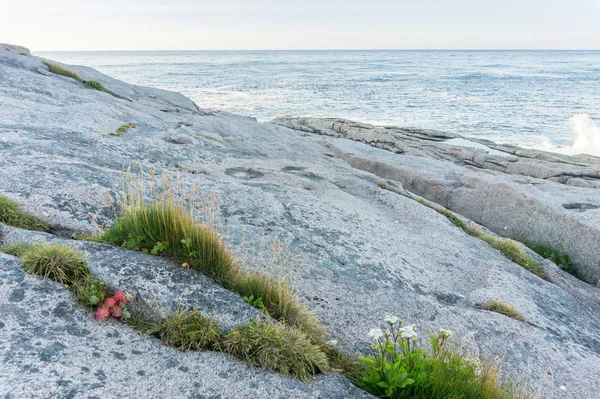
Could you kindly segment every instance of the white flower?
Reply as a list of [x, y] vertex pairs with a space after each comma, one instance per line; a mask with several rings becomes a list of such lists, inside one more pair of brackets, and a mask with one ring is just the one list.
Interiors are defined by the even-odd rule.
[[371, 329], [368, 334], [375, 342], [384, 336], [384, 333], [381, 329], [377, 328], [373, 328], [375, 329]]
[[481, 371], [482, 367], [482, 365], [480, 359], [476, 358], [471, 358], [473, 359], [465, 359], [465, 364], [469, 365], [474, 368], [476, 374], [479, 375]]
[[440, 329], [439, 332], [439, 336], [443, 338], [450, 338], [452, 336], [452, 332], [450, 330]]
[[384, 319], [387, 324], [393, 325], [399, 322], [402, 323], [402, 322], [398, 317], [394, 316], [386, 316]]
[[399, 335], [402, 339], [409, 340], [416, 340], [417, 337], [416, 326], [415, 324], [402, 328], [398, 331]]

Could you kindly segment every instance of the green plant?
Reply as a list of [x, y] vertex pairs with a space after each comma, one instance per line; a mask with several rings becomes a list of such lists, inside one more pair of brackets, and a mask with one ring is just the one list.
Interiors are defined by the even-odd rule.
[[110, 132], [109, 135], [116, 136], [120, 136], [127, 132], [128, 130], [136, 127], [137, 126], [133, 123], [126, 123], [128, 124], [124, 124], [118, 128], [116, 132]]
[[545, 277], [544, 271], [538, 263], [532, 257], [528, 256], [522, 248], [515, 242], [509, 239], [502, 239], [490, 236], [484, 236], [482, 239], [487, 242], [493, 247], [499, 250], [505, 257], [541, 278]]
[[276, 281], [269, 277], [258, 273], [242, 273], [237, 276], [235, 284], [230, 288], [243, 297], [261, 299], [263, 307], [270, 316], [302, 331], [310, 338], [313, 343], [320, 345], [325, 345], [323, 329], [313, 313], [308, 310], [297, 298], [289, 286], [286, 280], [282, 277]]
[[250, 297], [246, 296], [243, 296], [242, 299], [247, 303], [261, 310], [266, 312], [265, 306], [262, 300], [262, 298], [256, 298], [256, 300], [252, 294]]
[[439, 207], [441, 208], [435, 208], [436, 211], [441, 214], [445, 216], [454, 224], [458, 227], [463, 228], [465, 227], [465, 224], [456, 214], [444, 208]]
[[568, 255], [551, 247], [551, 246], [541, 244], [525, 243], [529, 248], [544, 258], [552, 261], [563, 270], [577, 277], [578, 277], [577, 271], [574, 265], [572, 264]]
[[90, 309], [95, 309], [100, 304], [104, 302], [106, 298], [110, 297], [111, 293], [104, 283], [94, 278], [88, 274], [86, 274], [73, 281], [71, 285], [71, 289], [79, 302]]
[[486, 302], [482, 305], [482, 309], [502, 314], [504, 315], [523, 322], [525, 321], [525, 317], [519, 310], [514, 307], [499, 300], [494, 300]]
[[18, 243], [19, 244], [15, 244], [4, 246], [0, 246], [0, 252], [4, 253], [18, 257], [21, 257], [31, 246], [30, 244]]
[[35, 244], [22, 254], [22, 265], [27, 273], [39, 275], [43, 277], [65, 285], [70, 285], [80, 279], [89, 275], [89, 270], [84, 263], [84, 256], [78, 251], [72, 248], [54, 243], [48, 244]]
[[515, 263], [541, 278], [545, 278], [545, 274], [542, 268], [537, 261], [526, 253], [519, 244], [509, 239], [505, 239], [499, 238], [486, 234], [474, 225], [465, 225], [463, 227], [464, 231], [473, 236], [484, 241], [494, 248], [498, 250], [506, 257]]
[[362, 378], [352, 380], [356, 385], [381, 398], [406, 399], [512, 399], [528, 397], [519, 390], [514, 390], [508, 382], [502, 383], [500, 379], [497, 365], [493, 362], [483, 362], [478, 359], [469, 359], [462, 356], [459, 350], [450, 349], [449, 342], [452, 332], [442, 329], [436, 334], [429, 334], [429, 351], [418, 346], [416, 325], [400, 328], [402, 321], [395, 317], [386, 317], [387, 330], [372, 329], [369, 334], [374, 340], [372, 356], [363, 358], [365, 366]]
[[154, 246], [150, 251], [150, 254], [154, 255], [158, 255], [160, 254], [168, 248], [168, 243], [159, 241]]
[[161, 340], [164, 344], [175, 347], [181, 350], [191, 350], [214, 349], [216, 348], [221, 337], [221, 333], [219, 329], [213, 322], [206, 318], [197, 310], [179, 310], [174, 314], [158, 322], [147, 331]]
[[84, 84], [86, 87], [92, 89], [100, 91], [106, 91], [105, 89], [100, 82], [94, 81], [85, 81]]
[[57, 64], [48, 62], [43, 60], [43, 64], [47, 66], [50, 72], [59, 75], [71, 78], [77, 80], [81, 80], [77, 73], [73, 71], [66, 69], [63, 67]]
[[307, 381], [318, 371], [324, 372], [330, 369], [326, 355], [318, 346], [313, 344], [307, 336], [299, 330], [281, 324], [265, 323], [254, 321], [248, 325], [231, 331], [223, 337], [221, 344], [222, 350], [247, 362], [248, 364], [278, 371], [284, 375], [289, 375], [299, 379]]
[[[126, 213], [109, 229], [100, 236], [98, 240], [123, 246], [129, 249], [152, 251], [160, 243], [161, 252], [166, 255], [188, 263], [191, 268], [198, 270], [225, 284], [233, 283], [236, 274], [231, 253], [224, 246], [215, 230], [207, 226], [197, 225], [184, 209], [177, 207], [171, 200], [147, 205], [136, 204]], [[191, 251], [196, 255], [193, 259], [189, 257]], [[183, 243], [181, 237], [186, 237], [186, 243]]]
[[502, 239], [486, 234], [474, 225], [466, 223], [454, 213], [444, 208], [439, 207], [435, 208], [422, 199], [418, 199], [417, 202], [435, 210], [449, 219], [454, 224], [464, 230], [468, 234], [486, 242], [494, 248], [499, 250], [505, 257], [541, 278], [545, 278], [545, 274], [541, 266], [531, 257], [516, 243], [509, 239]]
[[45, 231], [45, 232], [49, 231], [49, 226], [47, 222], [40, 218], [29, 214], [19, 209], [17, 203], [11, 200], [7, 196], [0, 195], [0, 222], [12, 226], [30, 230]]
[[28, 56], [29, 54], [25, 52], [19, 52], [20, 55], [24, 56]]

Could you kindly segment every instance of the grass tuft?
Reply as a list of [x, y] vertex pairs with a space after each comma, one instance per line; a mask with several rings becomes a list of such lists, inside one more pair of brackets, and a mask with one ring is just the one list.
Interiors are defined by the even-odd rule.
[[[99, 237], [100, 241], [112, 243], [133, 250], [139, 250], [159, 255], [166, 255], [188, 263], [189, 267], [198, 270], [224, 284], [232, 284], [235, 280], [236, 271], [234, 270], [233, 257], [223, 244], [215, 230], [207, 226], [197, 225], [185, 210], [177, 206], [171, 201], [146, 205], [137, 205], [133, 207], [118, 220], [111, 228], [107, 230]], [[185, 244], [182, 240], [186, 240], [190, 245]]]
[[[545, 278], [545, 274], [542, 268], [536, 260], [528, 255], [517, 243], [509, 239], [505, 239], [499, 238], [486, 234], [474, 225], [468, 225], [454, 213], [444, 208], [439, 207], [434, 209], [439, 213], [445, 216], [454, 224], [464, 230], [468, 234], [486, 242], [494, 248], [498, 250], [506, 257], [515, 263], [541, 278]], [[418, 200], [418, 202], [426, 206], [430, 206], [423, 201]]]
[[116, 136], [121, 136], [125, 133], [130, 129], [134, 128], [137, 126], [133, 123], [126, 123], [128, 124], [124, 124], [118, 128], [116, 132], [110, 132], [109, 135]]
[[280, 324], [254, 322], [248, 325], [230, 332], [224, 336], [221, 345], [224, 352], [240, 358], [251, 365], [279, 371], [283, 375], [292, 377], [307, 381], [316, 373], [328, 371], [330, 367], [326, 356], [320, 348], [312, 343], [306, 335], [299, 330]]
[[0, 195], [0, 222], [11, 226], [31, 230], [43, 231], [45, 232], [49, 231], [49, 226], [47, 222], [40, 218], [29, 214], [19, 209], [17, 203], [5, 196]]
[[48, 68], [50, 72], [59, 75], [71, 78], [77, 80], [81, 80], [77, 73], [73, 71], [66, 69], [63, 67], [57, 64], [51, 63], [46, 61], [42, 61]]
[[157, 322], [153, 325], [146, 329], [146, 333], [153, 335], [160, 339], [163, 344], [174, 347], [184, 351], [192, 350], [213, 349], [217, 348], [221, 337], [221, 331], [212, 321], [206, 318], [197, 310], [179, 310], [174, 314]]
[[14, 256], [18, 257], [22, 257], [24, 253], [28, 251], [31, 247], [31, 244], [18, 243], [20, 244], [15, 244], [4, 246], [0, 246], [0, 252]]
[[85, 87], [96, 90], [101, 91], [106, 91], [105, 89], [100, 82], [96, 81], [85, 81], [84, 83]]
[[35, 244], [22, 254], [22, 265], [27, 273], [39, 275], [44, 278], [49, 279], [64, 285], [70, 285], [82, 278], [89, 275], [89, 270], [84, 263], [84, 256], [78, 251], [73, 248], [53, 243], [48, 244]]
[[261, 299], [267, 314], [277, 320], [285, 322], [288, 325], [298, 329], [305, 333], [312, 342], [318, 345], [325, 345], [324, 334], [324, 330], [315, 316], [300, 302], [287, 283], [282, 277], [276, 281], [267, 276], [257, 273], [249, 273], [238, 277], [233, 285], [231, 289], [243, 297], [252, 297]]
[[465, 225], [465, 224], [457, 215], [450, 211], [444, 208], [439, 207], [441, 208], [435, 208], [436, 211], [441, 214], [445, 216], [456, 226], [464, 229]]
[[499, 300], [494, 300], [486, 302], [482, 305], [482, 309], [502, 314], [504, 315], [523, 322], [525, 321], [525, 317], [519, 310], [514, 307]]

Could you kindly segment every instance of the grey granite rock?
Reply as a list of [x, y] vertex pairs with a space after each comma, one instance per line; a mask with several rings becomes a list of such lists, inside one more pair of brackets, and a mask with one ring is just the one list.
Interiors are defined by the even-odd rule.
[[145, 398], [149, 399], [168, 398], [303, 398], [369, 398], [364, 392], [350, 386], [346, 380], [337, 375], [320, 375], [309, 385], [269, 372], [250, 367], [237, 360], [216, 352], [184, 352], [161, 345], [155, 338], [140, 336], [130, 327], [118, 322], [99, 322], [76, 304], [68, 291], [55, 283], [24, 274], [17, 259], [0, 253], [0, 398], [104, 398]]
[[[333, 122], [322, 128], [294, 122], [271, 124], [220, 112], [201, 110], [179, 94], [127, 85], [84, 67], [71, 67], [86, 79], [96, 79], [123, 99], [86, 88], [71, 79], [50, 74], [37, 57], [24, 57], [0, 49], [0, 193], [17, 200], [23, 208], [48, 219], [55, 235], [96, 232], [111, 225], [117, 217], [123, 168], [132, 167], [183, 181], [216, 193], [229, 247], [241, 252], [256, 252], [248, 269], [277, 273], [269, 265], [271, 246], [254, 245], [266, 237], [279, 236], [301, 260], [292, 284], [302, 301], [315, 311], [342, 350], [368, 353], [370, 345], [367, 332], [391, 313], [419, 326], [420, 335], [442, 328], [452, 329], [456, 336], [469, 335], [470, 350], [504, 357], [504, 372], [517, 379], [529, 373], [532, 385], [540, 387], [543, 398], [595, 399], [600, 388], [600, 313], [597, 306], [529, 273], [480, 240], [467, 235], [441, 215], [402, 194], [378, 187], [376, 174], [401, 166], [404, 172], [386, 178], [398, 181], [396, 192], [421, 191], [456, 209], [454, 192], [466, 185], [463, 179], [488, 177], [492, 197], [499, 179], [509, 176], [512, 185], [544, 186], [538, 197], [559, 195], [570, 203], [593, 204], [594, 197], [580, 199], [579, 187], [492, 170], [521, 157], [517, 148], [494, 147], [508, 154], [500, 160], [471, 149], [446, 149], [443, 141], [454, 138], [439, 132], [403, 129], [407, 142], [392, 128], [369, 133], [368, 142], [383, 149], [335, 137], [345, 137], [343, 123]], [[142, 379], [135, 379], [124, 397], [136, 397], [134, 392], [155, 393], [172, 379], [183, 392], [192, 392], [198, 376], [209, 375], [210, 387], [201, 388], [222, 394], [233, 383], [210, 377], [231, 367], [235, 389], [251, 389], [251, 378], [270, 378], [247, 397], [271, 397], [281, 391], [284, 378], [252, 369], [238, 373], [238, 363], [224, 357], [204, 353], [187, 355], [185, 366], [197, 373], [186, 380], [168, 372], [145, 390]], [[3, 375], [22, 396], [35, 394], [37, 387], [58, 384], [49, 372], [35, 376], [35, 384], [13, 372]], [[526, 323], [478, 308], [483, 301], [498, 298], [522, 310]], [[143, 364], [158, 364], [168, 351], [152, 340], [144, 341]], [[308, 397], [335, 397], [337, 391], [290, 382]], [[86, 325], [102, 349], [115, 344], [101, 333], [107, 327], [88, 320]], [[34, 308], [46, 295], [26, 285], [20, 305]], [[181, 146], [163, 140], [176, 129], [193, 138], [195, 143]], [[20, 335], [12, 334], [4, 338], [1, 356], [9, 356], [10, 346], [19, 344]], [[118, 138], [107, 134], [128, 121], [138, 126]], [[76, 381], [79, 375], [77, 369], [58, 369], [62, 379]], [[492, 211], [483, 200], [473, 200], [473, 210], [486, 209], [484, 226]], [[572, 217], [592, 222], [596, 209], [586, 209]], [[592, 173], [571, 174], [587, 183], [596, 184]], [[352, 153], [374, 169], [350, 162]], [[506, 203], [506, 210], [519, 213], [519, 203]], [[53, 312], [35, 318], [44, 325]], [[66, 349], [60, 352], [76, 358], [76, 350]], [[553, 162], [550, 154], [535, 161]], [[543, 377], [550, 366], [554, 378]], [[375, 159], [363, 152], [376, 151]], [[354, 146], [350, 152], [341, 142]], [[32, 367], [40, 367], [37, 357]], [[488, 168], [475, 166], [495, 163]]]

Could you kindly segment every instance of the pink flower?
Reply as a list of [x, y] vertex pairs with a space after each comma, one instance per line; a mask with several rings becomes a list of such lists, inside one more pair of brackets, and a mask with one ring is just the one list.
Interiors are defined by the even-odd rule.
[[115, 298], [114, 297], [110, 297], [105, 300], [104, 306], [110, 308], [116, 305], [117, 302]]
[[109, 309], [104, 306], [101, 307], [96, 310], [95, 314], [96, 318], [102, 320], [107, 319], [105, 318], [109, 317], [110, 313]]
[[115, 293], [113, 297], [117, 302], [118, 303], [120, 302], [125, 303], [127, 300], [125, 291], [120, 290], [120, 291], [115, 292]]
[[117, 318], [121, 318], [123, 314], [122, 312], [122, 308], [119, 306], [114, 306], [110, 309], [113, 317]]

